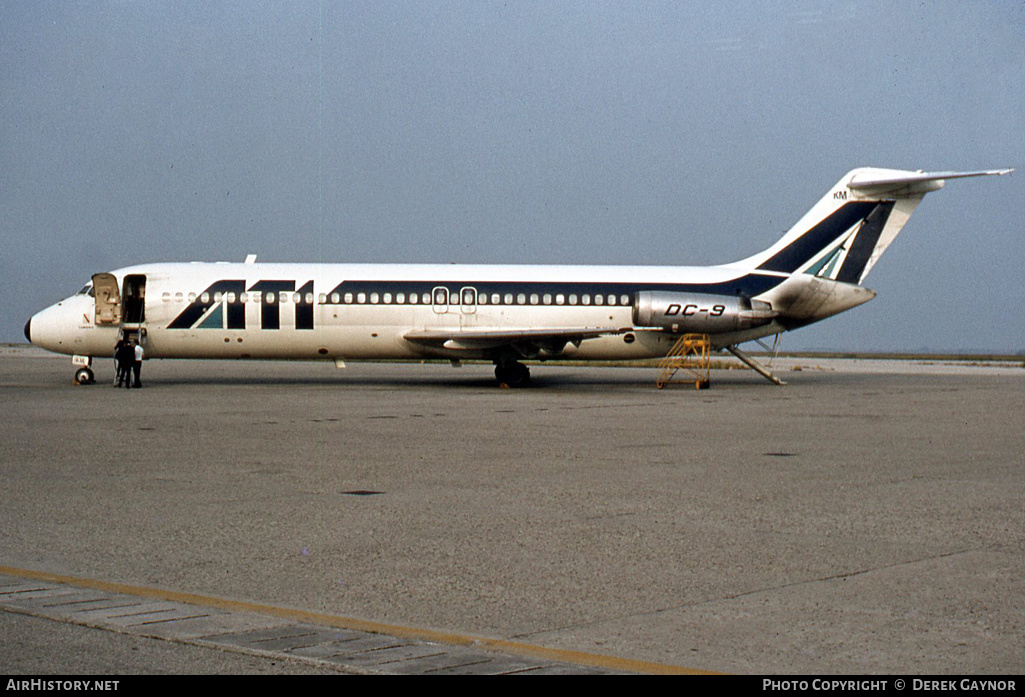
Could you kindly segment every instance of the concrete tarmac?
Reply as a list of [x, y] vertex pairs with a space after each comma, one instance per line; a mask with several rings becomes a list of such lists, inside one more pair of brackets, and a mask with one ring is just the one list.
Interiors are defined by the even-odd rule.
[[[0, 566], [331, 615], [694, 669], [734, 673], [925, 674], [1020, 673], [1025, 657], [1025, 471], [1025, 370], [1020, 365], [802, 360], [782, 364], [787, 387], [775, 387], [749, 371], [713, 371], [711, 389], [655, 388], [655, 369], [536, 366], [531, 389], [499, 389], [487, 365], [355, 363], [340, 372], [332, 364], [147, 361], [141, 390], [112, 388], [113, 360], [98, 363], [98, 385], [73, 387], [70, 360], [25, 347], [0, 350], [0, 477]], [[69, 672], [113, 640], [107, 630], [60, 627], [58, 622], [1, 611], [2, 639], [0, 673]], [[190, 657], [202, 649], [172, 644], [181, 660], [173, 664], [147, 651], [110, 647], [110, 672], [274, 672], [274, 666]]]

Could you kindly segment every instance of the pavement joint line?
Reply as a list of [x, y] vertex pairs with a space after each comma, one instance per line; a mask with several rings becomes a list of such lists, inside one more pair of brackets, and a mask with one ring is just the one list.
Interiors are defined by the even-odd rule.
[[103, 602], [105, 598], [90, 598], [88, 599], [75, 600], [57, 603], [44, 604], [43, 607], [51, 608], [72, 606], [79, 605], [93, 604]]
[[173, 608], [164, 608], [166, 609], [151, 610], [144, 610], [137, 612], [133, 612], [116, 615], [111, 615], [108, 617], [115, 619], [134, 617], [139, 617], [151, 615], [171, 613], [176, 610]]
[[[476, 648], [496, 653], [616, 671], [653, 674], [708, 675], [715, 672], [672, 665], [564, 649], [557, 649], [518, 642], [511, 640], [487, 638], [429, 629], [409, 627], [243, 601], [238, 601], [186, 592], [181, 592], [0, 565], [0, 574], [40, 582], [60, 584], [106, 592], [231, 611], [246, 612], [329, 627], [359, 631], [403, 639], [412, 639], [459, 647]], [[221, 644], [193, 640], [189, 642], [223, 649]], [[277, 656], [282, 654], [257, 650], [257, 653]]]
[[78, 608], [72, 611], [74, 614], [89, 613], [93, 613], [105, 610], [113, 610], [134, 607], [139, 607], [141, 603], [129, 603], [127, 604], [120, 604], [108, 605], [103, 607], [93, 608]]
[[463, 668], [475, 665], [482, 665], [490, 662], [490, 659], [479, 659], [470, 661], [462, 662], [440, 668], [429, 669], [425, 671], [425, 674], [429, 674], [459, 668]]
[[23, 588], [15, 590], [6, 591], [0, 592], [0, 596], [5, 596], [9, 595], [13, 596], [28, 593], [35, 593], [47, 590], [49, 589], [45, 588]]
[[152, 620], [140, 623], [136, 625], [129, 625], [132, 626], [142, 626], [185, 621], [195, 619], [201, 619], [211, 616], [207, 614], [196, 614], [198, 615], [182, 616], [178, 616], [156, 620]]

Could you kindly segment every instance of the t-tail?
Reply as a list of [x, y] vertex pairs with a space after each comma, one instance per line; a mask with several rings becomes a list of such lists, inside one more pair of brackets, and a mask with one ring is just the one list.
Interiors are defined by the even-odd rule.
[[761, 253], [727, 266], [748, 275], [777, 277], [780, 281], [755, 298], [765, 319], [745, 332], [719, 337], [718, 343], [774, 382], [783, 382], [736, 347], [738, 343], [811, 324], [862, 304], [875, 297], [875, 292], [863, 286], [864, 280], [907, 222], [925, 194], [942, 188], [949, 179], [1009, 174], [1011, 169], [958, 172], [949, 171], [931, 172], [870, 168], [859, 168], [849, 172], [804, 216], [776, 243]]
[[906, 223], [925, 194], [940, 189], [950, 179], [1009, 174], [1011, 169], [958, 172], [930, 172], [869, 168], [860, 168], [849, 172], [800, 220], [772, 247], [736, 264], [752, 270], [790, 274], [806, 274], [822, 279], [860, 285]]
[[775, 244], [758, 254], [728, 266], [750, 274], [775, 276], [784, 280], [756, 298], [770, 304], [776, 317], [775, 328], [789, 330], [816, 322], [871, 300], [876, 294], [863, 286], [866, 277], [906, 223], [926, 193], [940, 189], [949, 179], [1008, 174], [1011, 169], [958, 172], [921, 172], [861, 167], [849, 172]]

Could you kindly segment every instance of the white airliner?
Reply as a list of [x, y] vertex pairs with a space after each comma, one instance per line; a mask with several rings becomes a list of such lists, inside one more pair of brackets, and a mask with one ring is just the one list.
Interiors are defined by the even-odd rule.
[[78, 384], [93, 383], [92, 359], [111, 356], [119, 335], [139, 339], [148, 358], [332, 360], [342, 368], [346, 359], [434, 358], [491, 360], [498, 380], [513, 387], [530, 381], [522, 359], [632, 359], [664, 356], [683, 333], [709, 334], [714, 349], [728, 349], [757, 369], [761, 367], [738, 349], [738, 344], [802, 327], [869, 301], [876, 294], [861, 284], [926, 193], [940, 189], [948, 179], [1008, 174], [1012, 169], [931, 173], [861, 167], [848, 173], [772, 247], [741, 261], [717, 266], [616, 266], [257, 263], [252, 255], [243, 263], [152, 263], [95, 274], [80, 292], [34, 315], [24, 327], [29, 342], [54, 352], [72, 355]]

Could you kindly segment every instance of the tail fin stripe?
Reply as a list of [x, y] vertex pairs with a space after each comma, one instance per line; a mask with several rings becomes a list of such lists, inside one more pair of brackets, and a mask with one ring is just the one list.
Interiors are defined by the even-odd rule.
[[837, 281], [858, 284], [894, 207], [894, 201], [880, 202], [864, 221], [856, 234], [842, 266], [836, 278]]
[[760, 265], [759, 270], [793, 273], [853, 226], [871, 214], [878, 204], [874, 201], [855, 201], [846, 203], [816, 225]]
[[835, 246], [829, 253], [825, 255], [813, 266], [805, 270], [806, 274], [827, 278], [831, 278], [832, 272], [843, 252], [843, 242]]

